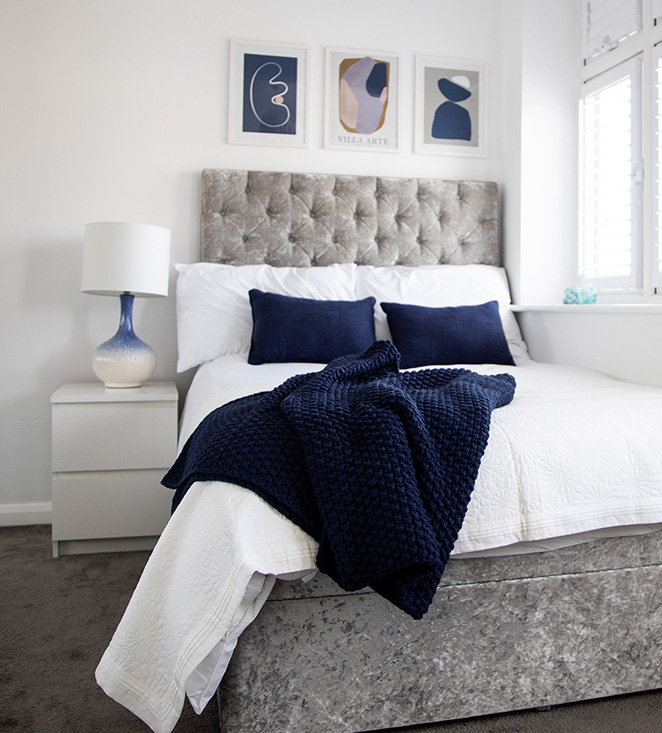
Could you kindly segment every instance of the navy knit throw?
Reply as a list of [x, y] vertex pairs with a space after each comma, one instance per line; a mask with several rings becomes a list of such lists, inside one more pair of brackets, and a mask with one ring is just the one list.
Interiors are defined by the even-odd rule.
[[348, 592], [368, 586], [418, 620], [429, 607], [462, 524], [488, 437], [492, 410], [512, 401], [516, 382], [510, 374], [484, 376], [465, 369], [432, 369], [400, 373], [398, 352], [390, 341], [378, 341], [362, 354], [343, 356], [331, 362], [320, 372], [292, 377], [274, 390], [240, 398], [211, 412], [193, 433], [162, 483], [176, 490], [173, 511], [194, 481], [223, 480], [251, 489], [319, 542], [317, 566]]

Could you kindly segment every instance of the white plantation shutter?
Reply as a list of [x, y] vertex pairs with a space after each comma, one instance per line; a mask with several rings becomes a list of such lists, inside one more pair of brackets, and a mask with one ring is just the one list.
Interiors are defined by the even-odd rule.
[[581, 218], [580, 223], [580, 255], [579, 270], [584, 281], [594, 282], [600, 289], [639, 290], [642, 286], [641, 247], [642, 225], [642, 211], [641, 110], [640, 95], [641, 59], [633, 58], [586, 82], [583, 91], [580, 137], [581, 148], [580, 173]]
[[654, 107], [653, 125], [655, 164], [654, 188], [655, 214], [653, 233], [655, 244], [653, 270], [653, 283], [657, 293], [662, 293], [662, 44], [654, 46], [654, 89], [653, 93]]
[[642, 0], [583, 0], [583, 54], [586, 59], [616, 46], [621, 41], [635, 33], [642, 28]]
[[662, 19], [662, 0], [652, 0], [652, 12], [653, 18], [658, 24]]

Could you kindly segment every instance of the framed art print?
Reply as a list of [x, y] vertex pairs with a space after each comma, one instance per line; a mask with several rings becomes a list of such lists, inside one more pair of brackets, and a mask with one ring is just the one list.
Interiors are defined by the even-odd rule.
[[416, 67], [415, 153], [421, 153], [483, 157], [487, 156], [486, 135], [486, 72], [484, 63], [417, 56]]
[[325, 148], [397, 152], [399, 148], [399, 56], [395, 54], [327, 49], [326, 62]]
[[307, 51], [305, 47], [232, 40], [230, 44], [230, 58], [228, 143], [306, 147], [307, 143], [306, 97], [307, 85]]

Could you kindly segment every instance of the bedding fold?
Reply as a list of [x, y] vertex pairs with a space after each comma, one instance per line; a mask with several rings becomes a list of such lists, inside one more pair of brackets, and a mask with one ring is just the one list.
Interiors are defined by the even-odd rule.
[[391, 342], [380, 341], [361, 354], [338, 358], [319, 372], [294, 376], [273, 390], [235, 400], [211, 412], [194, 431], [162, 483], [175, 490], [174, 509], [195, 481], [228, 481], [251, 489], [320, 543], [316, 565], [347, 591], [369, 586], [414, 618], [421, 618], [429, 607], [462, 524], [488, 438], [492, 411], [512, 401], [516, 382], [510, 374], [483, 375], [464, 369], [432, 369], [403, 373], [399, 369], [399, 354]]

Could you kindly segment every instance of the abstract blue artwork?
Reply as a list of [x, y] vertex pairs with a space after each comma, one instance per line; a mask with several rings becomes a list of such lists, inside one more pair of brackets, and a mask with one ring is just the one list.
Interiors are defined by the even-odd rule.
[[297, 58], [293, 57], [244, 53], [242, 132], [295, 135], [297, 131], [297, 95], [298, 73]]
[[325, 89], [326, 112], [324, 147], [351, 150], [368, 150], [386, 152], [397, 152], [399, 148], [399, 117], [398, 104], [399, 82], [399, 58], [397, 54], [328, 48], [326, 56], [327, 75]]
[[359, 59], [345, 59], [340, 65], [339, 95], [338, 104], [340, 122], [348, 132], [370, 135], [380, 129], [384, 122], [388, 100], [388, 86], [389, 64], [367, 56]]
[[228, 98], [228, 142], [234, 144], [303, 147], [308, 147], [307, 100], [308, 75], [307, 50], [305, 46], [237, 40], [230, 39], [230, 54]]
[[417, 71], [415, 145], [415, 152], [451, 155], [486, 156], [485, 125], [485, 64], [479, 62], [461, 61], [418, 56], [417, 61]]

